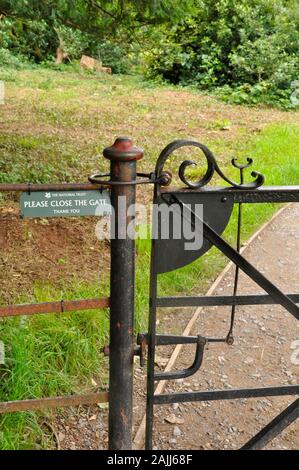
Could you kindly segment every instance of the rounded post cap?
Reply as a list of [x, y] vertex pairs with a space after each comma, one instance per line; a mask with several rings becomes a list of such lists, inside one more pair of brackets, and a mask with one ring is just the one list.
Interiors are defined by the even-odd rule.
[[135, 161], [143, 158], [144, 153], [142, 148], [134, 147], [133, 142], [130, 138], [126, 137], [120, 137], [115, 140], [113, 145], [104, 149], [103, 153], [104, 157], [110, 160], [127, 161]]

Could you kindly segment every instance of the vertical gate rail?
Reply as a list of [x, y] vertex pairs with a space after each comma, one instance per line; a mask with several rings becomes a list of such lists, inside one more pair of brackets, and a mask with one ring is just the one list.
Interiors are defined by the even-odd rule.
[[111, 182], [116, 183], [124, 183], [111, 185], [111, 202], [115, 211], [114, 218], [114, 235], [111, 240], [111, 303], [110, 308], [109, 383], [110, 396], [109, 403], [109, 449], [130, 449], [132, 444], [133, 385], [134, 341], [134, 312], [135, 290], [135, 240], [128, 236], [127, 230], [130, 223], [134, 223], [134, 214], [128, 215], [136, 203], [136, 161], [143, 157], [143, 151], [133, 146], [131, 140], [124, 138], [119, 138], [112, 147], [105, 149], [104, 156], [111, 161]]
[[[298, 320], [299, 316], [299, 293], [285, 294], [252, 265], [239, 253], [240, 243], [241, 215], [239, 211], [237, 249], [229, 245], [221, 236], [229, 221], [233, 205], [247, 203], [276, 203], [299, 202], [299, 186], [263, 187], [264, 179], [263, 175], [254, 171], [250, 174], [255, 180], [249, 183], [244, 182], [243, 170], [252, 164], [252, 159], [247, 159], [247, 165], [237, 165], [234, 159], [233, 165], [242, 170], [240, 183], [233, 182], [221, 171], [212, 152], [206, 147], [198, 142], [179, 140], [171, 143], [162, 151], [157, 161], [154, 177], [159, 180], [160, 175], [165, 174], [164, 165], [175, 151], [183, 147], [195, 147], [204, 153], [207, 163], [207, 173], [197, 181], [189, 181], [186, 175], [186, 168], [197, 165], [194, 161], [186, 160], [181, 163], [178, 174], [185, 187], [181, 189], [173, 187], [161, 188], [162, 184], [155, 184], [154, 201], [154, 211], [158, 205], [166, 205], [191, 224], [193, 230], [196, 231], [196, 221], [200, 223], [204, 244], [193, 256], [182, 248], [181, 240], [172, 240], [165, 242], [160, 235], [163, 218], [154, 221], [158, 226], [158, 238], [152, 240], [149, 324], [148, 333], [139, 335], [139, 342], [148, 345], [147, 402], [146, 427], [146, 448], [151, 450], [154, 419], [154, 405], [219, 400], [231, 400], [243, 398], [249, 398], [299, 395], [299, 385], [275, 386], [258, 388], [211, 390], [192, 392], [155, 394], [155, 382], [162, 380], [173, 380], [192, 375], [200, 369], [206, 344], [223, 342], [232, 345], [232, 332], [236, 305], [281, 305]], [[238, 270], [242, 270], [261, 287], [265, 290], [267, 294], [249, 295], [237, 295], [238, 271], [236, 275], [233, 296], [180, 296], [162, 297], [158, 295], [158, 275], [181, 267], [195, 260], [209, 250], [214, 245], [233, 262]], [[189, 306], [232, 306], [230, 328], [229, 334], [223, 338], [207, 338], [200, 336], [178, 336], [157, 334], [156, 329], [157, 308], [186, 307]], [[196, 349], [194, 363], [189, 369], [177, 370], [169, 372], [155, 372], [155, 346], [172, 345], [176, 344], [196, 344]], [[255, 449], [262, 448], [290, 424], [298, 418], [299, 410], [298, 398], [255, 436], [244, 445], [241, 449]], [[216, 173], [231, 186], [228, 187], [205, 187]], [[202, 204], [206, 209], [200, 218], [193, 208], [195, 203]], [[172, 176], [168, 173], [168, 186], [171, 181]]]

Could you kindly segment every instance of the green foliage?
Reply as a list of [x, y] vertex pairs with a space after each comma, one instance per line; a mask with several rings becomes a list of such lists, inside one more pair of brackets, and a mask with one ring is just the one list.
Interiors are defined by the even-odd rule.
[[[69, 149], [62, 147], [60, 142], [54, 142], [50, 139], [39, 137], [37, 138], [33, 137], [11, 136], [9, 140], [6, 137], [0, 138], [0, 150], [1, 154], [0, 167], [0, 183], [25, 182], [45, 183], [51, 180], [62, 181], [69, 181], [71, 178], [69, 171], [70, 166], [75, 168], [77, 164], [74, 156]], [[47, 152], [47, 159], [42, 158]]]
[[89, 42], [89, 38], [87, 34], [79, 30], [68, 27], [64, 25], [60, 25], [55, 28], [55, 32], [56, 32], [59, 39], [60, 44], [63, 44], [63, 49], [65, 53], [67, 53], [70, 60], [75, 59], [79, 59], [83, 52], [87, 49]]
[[58, 45], [66, 55], [68, 61], [75, 61], [85, 54], [101, 59], [105, 66], [110, 66], [114, 73], [125, 73], [143, 68], [150, 79], [168, 81], [175, 84], [190, 85], [209, 90], [214, 90], [218, 96], [229, 102], [252, 104], [263, 103], [289, 109], [296, 107], [299, 101], [290, 99], [299, 76], [299, 6], [297, 0], [216, 0], [52, 0], [48, 2], [33, 0], [2, 0], [0, 10], [0, 59], [4, 65], [17, 68], [22, 65], [23, 57], [37, 63], [53, 64]]
[[252, 104], [263, 102], [290, 108], [294, 106], [290, 99], [292, 91], [292, 84], [299, 76], [299, 21], [298, 4], [291, 1], [282, 1], [272, 2], [268, 0], [241, 1], [225, 0], [199, 1], [197, 15], [189, 18], [164, 33], [163, 40], [146, 55], [149, 77], [162, 78], [176, 84], [196, 85], [204, 89], [220, 88], [219, 95], [234, 102]]
[[104, 62], [116, 71], [122, 71], [127, 70], [128, 66], [122, 58], [123, 50], [120, 44], [130, 45], [137, 29], [141, 25], [166, 23], [172, 24], [193, 11], [194, 1], [182, 0], [86, 0], [52, 0], [48, 1], [26, 0], [2, 0], [0, 8], [0, 46], [8, 49], [19, 54], [23, 54], [35, 62], [48, 61], [55, 56], [57, 47], [62, 45], [70, 60], [79, 58], [82, 53], [97, 54], [98, 49]]
[[58, 42], [58, 38], [54, 31], [50, 28], [45, 20], [28, 19], [24, 20], [20, 19], [5, 18], [0, 21], [0, 47], [4, 47], [10, 50], [14, 54], [24, 56], [31, 60], [38, 62], [51, 55], [52, 51], [56, 49]]
[[6, 66], [18, 69], [22, 68], [25, 64], [25, 59], [15, 55], [9, 50], [4, 48], [0, 48], [0, 62], [2, 66]]
[[101, 61], [102, 61], [103, 65], [108, 66], [112, 68], [113, 73], [128, 73], [131, 67], [131, 63], [129, 58], [127, 48], [124, 47], [111, 41], [107, 40], [99, 44], [97, 48], [97, 54]]

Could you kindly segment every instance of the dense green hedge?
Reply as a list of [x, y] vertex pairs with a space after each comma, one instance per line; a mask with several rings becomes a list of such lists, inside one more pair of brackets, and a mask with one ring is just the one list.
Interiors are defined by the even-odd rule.
[[289, 99], [295, 86], [294, 81], [299, 79], [299, 5], [297, 1], [269, 0], [217, 0], [199, 0], [196, 14], [170, 29], [165, 31], [162, 39], [146, 56], [148, 76], [156, 78], [160, 77], [176, 84], [194, 84], [204, 89], [217, 89], [217, 93], [228, 101], [251, 103], [263, 102], [289, 108], [296, 104]]

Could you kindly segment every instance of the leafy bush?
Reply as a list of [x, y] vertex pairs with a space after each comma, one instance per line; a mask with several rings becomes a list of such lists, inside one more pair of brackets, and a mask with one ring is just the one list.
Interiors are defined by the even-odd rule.
[[102, 62], [104, 66], [107, 66], [112, 68], [113, 73], [128, 73], [131, 67], [131, 63], [126, 48], [118, 44], [108, 40], [102, 42], [97, 46], [96, 50], [96, 54]]
[[0, 48], [0, 62], [1, 66], [5, 66], [12, 67], [18, 69], [22, 68], [25, 64], [25, 60], [24, 58], [17, 55], [15, 55], [7, 49], [3, 48]]
[[176, 84], [195, 85], [203, 89], [217, 89], [217, 94], [233, 102], [253, 104], [260, 102], [277, 105], [287, 108], [295, 107], [290, 98], [294, 81], [299, 79], [299, 13], [298, 4], [292, 0], [272, 2], [267, 0], [254, 0], [250, 2], [243, 0], [236, 2], [232, 0], [207, 0], [199, 2], [197, 15], [182, 22], [165, 33], [162, 41], [145, 55], [147, 66], [147, 75], [151, 78], [162, 78]]
[[82, 54], [88, 46], [90, 39], [88, 35], [83, 33], [82, 31], [70, 28], [63, 25], [60, 25], [55, 28], [56, 32], [65, 52], [67, 53], [70, 60], [76, 59], [80, 58]]
[[0, 21], [0, 64], [18, 67], [22, 65], [22, 57], [25, 57], [35, 62], [46, 64], [52, 63], [58, 46], [62, 47], [64, 53], [66, 53], [70, 61], [79, 59], [84, 53], [100, 59], [104, 65], [111, 67], [114, 73], [128, 73], [131, 66], [131, 61], [128, 55], [127, 48], [120, 44], [120, 40], [115, 38], [112, 40], [100, 39], [89, 33], [62, 24], [58, 21], [53, 21], [51, 27], [44, 19], [36, 20], [29, 20], [23, 21], [4, 18], [6, 19]]
[[10, 50], [13, 54], [23, 56], [38, 63], [44, 58], [49, 57], [53, 50], [57, 47], [58, 39], [54, 31], [49, 28], [47, 22], [43, 20], [29, 20], [23, 21], [19, 19], [5, 19], [1, 20], [0, 37], [0, 46]]
[[15, 68], [21, 68], [26, 60], [24, 57], [22, 57], [19, 51], [17, 52], [13, 50], [14, 39], [12, 33], [11, 35], [12, 22], [8, 20], [1, 20], [0, 37], [0, 66], [7, 66]]
[[[71, 0], [32, 1], [24, 0], [2, 0], [0, 15], [0, 46], [25, 55], [36, 62], [50, 63], [54, 58], [58, 45], [66, 53], [70, 59], [78, 59], [82, 53], [101, 58], [104, 64], [111, 66], [114, 72], [128, 72], [131, 62], [126, 53], [126, 49], [132, 50], [131, 45], [140, 31], [150, 25], [173, 24], [195, 10], [196, 0], [103, 0], [99, 1]], [[5, 44], [1, 44], [2, 31], [5, 38]]]

